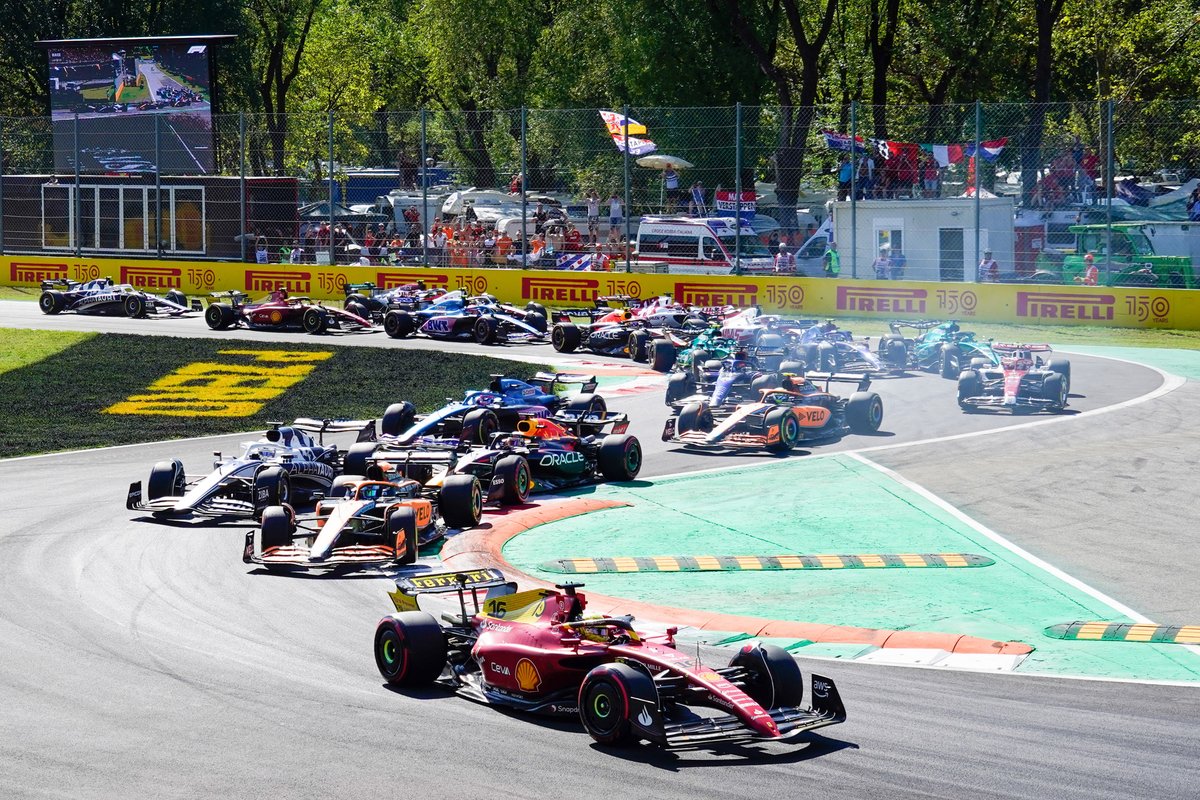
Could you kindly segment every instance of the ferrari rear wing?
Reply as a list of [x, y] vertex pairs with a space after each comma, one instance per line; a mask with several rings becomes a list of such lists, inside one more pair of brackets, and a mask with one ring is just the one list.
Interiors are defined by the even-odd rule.
[[1003, 343], [997, 342], [992, 344], [992, 349], [998, 352], [1018, 352], [1022, 351], [1035, 352], [1052, 352], [1052, 347], [1048, 344], [1010, 343]]
[[397, 612], [419, 610], [418, 597], [425, 594], [444, 594], [457, 592], [460, 600], [460, 615], [454, 622], [464, 625], [467, 618], [466, 595], [469, 590], [471, 595], [475, 613], [479, 613], [481, 602], [478, 592], [482, 589], [488, 590], [483, 600], [493, 596], [511, 594], [516, 591], [516, 583], [508, 581], [497, 568], [483, 568], [458, 572], [424, 573], [395, 577], [396, 591], [389, 593]]

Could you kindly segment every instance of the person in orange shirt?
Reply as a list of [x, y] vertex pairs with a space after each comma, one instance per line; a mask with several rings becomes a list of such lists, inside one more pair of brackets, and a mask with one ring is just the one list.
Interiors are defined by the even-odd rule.
[[494, 255], [492, 260], [499, 265], [507, 265], [509, 256], [513, 250], [513, 241], [506, 231], [501, 231], [496, 240]]

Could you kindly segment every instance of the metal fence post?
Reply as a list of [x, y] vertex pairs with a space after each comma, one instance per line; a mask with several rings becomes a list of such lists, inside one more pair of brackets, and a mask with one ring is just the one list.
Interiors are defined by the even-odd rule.
[[0, 253], [4, 253], [4, 222], [3, 218], [4, 204], [4, 176], [5, 172], [4, 161], [3, 134], [3, 117], [0, 117]]
[[974, 240], [974, 263], [978, 266], [981, 262], [981, 182], [981, 172], [982, 162], [981, 153], [982, 105], [978, 98], [975, 102], [974, 194], [974, 225], [975, 229]]
[[79, 134], [79, 115], [75, 112], [73, 123], [74, 174], [74, 199], [73, 208], [74, 222], [73, 229], [75, 240], [75, 257], [81, 257], [81, 222], [80, 218], [81, 208], [80, 163]]
[[622, 123], [623, 137], [624, 205], [625, 219], [625, 270], [628, 274], [631, 270], [631, 244], [630, 240], [631, 232], [631, 187], [629, 141], [629, 107], [626, 103], [623, 107], [623, 119]]
[[[736, 232], [735, 241], [735, 274], [742, 274], [740, 259], [741, 255], [741, 211], [742, 183], [741, 142], [742, 106], [739, 101], [735, 106], [735, 228]], [[716, 199], [715, 194], [713, 200], [714, 210], [716, 205]]]
[[336, 265], [335, 251], [334, 204], [334, 113], [331, 109], [328, 113], [328, 170], [327, 182], [328, 186], [329, 240], [328, 244], [329, 252], [329, 261], [331, 266]]
[[162, 173], [161, 162], [161, 147], [160, 126], [161, 116], [155, 113], [154, 117], [155, 123], [154, 137], [155, 153], [155, 251], [158, 258], [162, 258], [162, 194], [161, 177]]
[[[850, 246], [851, 277], [857, 279], [857, 205], [852, 191], [850, 210], [851, 217], [850, 232], [851, 239]], [[850, 145], [852, 156], [852, 165], [854, 164], [853, 155], [857, 147], [857, 122], [858, 100], [852, 100], [850, 109], [851, 137]], [[834, 221], [831, 219], [831, 228], [827, 238], [836, 245]], [[852, 181], [853, 181], [856, 168], [852, 172]]]
[[1112, 203], [1115, 187], [1114, 174], [1115, 166], [1114, 145], [1115, 141], [1114, 132], [1114, 102], [1111, 98], [1104, 103], [1107, 110], [1106, 143], [1106, 173], [1105, 182], [1106, 204], [1105, 284], [1107, 284], [1112, 272], [1112, 224], [1113, 220]]
[[522, 105], [520, 109], [520, 180], [522, 229], [521, 227], [522, 257], [521, 263], [523, 269], [528, 268], [528, 264], [527, 207], [528, 189], [527, 184], [527, 108]]
[[[428, 200], [429, 172], [427, 149], [427, 123], [426, 108], [420, 108], [420, 166], [419, 173], [422, 186], [422, 208], [420, 218], [424, 229], [421, 233], [422, 251], [422, 260], [425, 267], [429, 268], [429, 237], [433, 229]], [[393, 218], [395, 218], [395, 212], [393, 207]]]
[[239, 112], [239, 181], [240, 191], [239, 195], [240, 205], [240, 257], [242, 261], [246, 261], [246, 235], [247, 219], [246, 196], [246, 145], [245, 138], [246, 134], [245, 117], [245, 112]]

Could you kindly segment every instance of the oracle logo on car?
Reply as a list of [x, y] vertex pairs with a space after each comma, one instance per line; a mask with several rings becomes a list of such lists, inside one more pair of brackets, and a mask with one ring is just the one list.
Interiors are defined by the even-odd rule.
[[260, 270], [246, 269], [245, 274], [245, 290], [252, 292], [272, 291], [282, 287], [292, 292], [307, 293], [311, 291], [312, 280], [311, 273], [306, 271]]
[[752, 306], [758, 304], [758, 285], [751, 283], [683, 282], [676, 282], [674, 288], [674, 296], [681, 303], [705, 306]]
[[379, 271], [376, 275], [376, 283], [380, 288], [389, 289], [416, 283], [418, 281], [423, 281], [428, 288], [449, 288], [449, 278], [447, 274], [429, 273], [421, 271], [404, 272], [396, 271]]
[[10, 265], [10, 279], [14, 282], [26, 282], [39, 283], [44, 280], [59, 279], [66, 278], [68, 274], [68, 264], [50, 264], [21, 262], [13, 261]]
[[584, 278], [532, 277], [523, 277], [522, 282], [522, 297], [529, 300], [561, 302], [594, 302], [599, 295], [600, 281], [593, 279]]
[[923, 289], [884, 288], [839, 286], [837, 292], [837, 310], [842, 311], [851, 311], [875, 313], [909, 313], [922, 314], [926, 312], [927, 291]]
[[169, 289], [181, 287], [182, 269], [178, 268], [143, 266], [128, 266], [122, 265], [120, 269], [120, 282], [148, 289]]
[[1102, 294], [1089, 295], [1060, 292], [1029, 292], [1019, 291], [1017, 295], [1016, 314], [1017, 318], [1104, 321], [1114, 320], [1115, 296]]

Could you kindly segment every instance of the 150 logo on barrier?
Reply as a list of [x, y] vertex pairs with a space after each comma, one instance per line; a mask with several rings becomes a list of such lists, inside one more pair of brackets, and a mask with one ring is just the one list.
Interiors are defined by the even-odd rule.
[[926, 289], [885, 288], [854, 286], [839, 286], [837, 290], [837, 310], [850, 312], [883, 313], [925, 314], [928, 294]]
[[1040, 319], [1113, 321], [1116, 296], [1104, 294], [1080, 294], [1061, 292], [1033, 292], [1017, 291], [1016, 317], [1020, 318]]
[[282, 287], [291, 292], [302, 294], [311, 293], [312, 283], [311, 273], [307, 271], [271, 270], [260, 270], [246, 269], [245, 274], [245, 291], [255, 293], [270, 292]]
[[308, 376], [318, 363], [332, 357], [333, 353], [324, 351], [234, 350], [220, 350], [217, 355], [228, 357], [224, 362], [197, 362], [186, 365], [152, 383], [146, 390], [104, 409], [106, 414], [131, 414], [165, 416], [246, 417], [257, 413], [265, 404]]
[[130, 266], [122, 265], [120, 271], [120, 282], [130, 284], [138, 288], [165, 290], [182, 288], [182, 268], [146, 266]]
[[974, 291], [966, 290], [936, 290], [935, 295], [939, 311], [951, 316], [974, 316], [978, 302], [978, 297]]
[[188, 268], [187, 273], [188, 279], [195, 288], [202, 291], [210, 291], [215, 288], [216, 278], [216, 271], [210, 268]]
[[1169, 323], [1170, 303], [1166, 297], [1159, 295], [1152, 296], [1146, 295], [1135, 295], [1126, 297], [1126, 312], [1140, 322], [1152, 321], [1158, 323]]
[[796, 310], [802, 310], [805, 296], [803, 288], [797, 283], [781, 283], [779, 284], [768, 284], [764, 286], [768, 305], [780, 308]]

